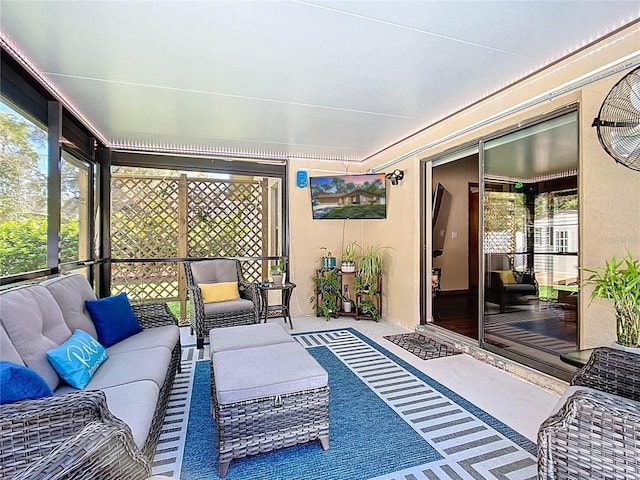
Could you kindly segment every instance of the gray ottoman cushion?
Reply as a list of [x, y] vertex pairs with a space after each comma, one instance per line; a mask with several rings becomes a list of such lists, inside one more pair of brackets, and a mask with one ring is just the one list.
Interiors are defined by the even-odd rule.
[[[221, 351], [214, 354], [212, 361], [218, 399], [220, 404], [226, 404], [302, 391], [326, 386], [328, 382], [328, 374], [320, 364], [300, 345], [296, 341], [278, 344], [238, 350]], [[242, 375], [237, 374], [242, 371]]]
[[258, 324], [221, 328], [212, 329], [209, 334], [211, 355], [219, 351], [232, 350], [243, 348], [250, 348], [262, 346], [296, 341], [285, 329], [281, 324], [275, 323], [269, 324]]

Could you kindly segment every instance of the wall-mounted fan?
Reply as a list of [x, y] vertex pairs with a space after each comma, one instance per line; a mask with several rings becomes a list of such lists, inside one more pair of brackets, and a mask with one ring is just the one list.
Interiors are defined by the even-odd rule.
[[617, 162], [633, 170], [640, 171], [640, 66], [621, 79], [611, 90], [605, 99], [601, 107], [597, 118], [593, 121], [592, 126], [596, 127], [599, 140], [606, 152]]

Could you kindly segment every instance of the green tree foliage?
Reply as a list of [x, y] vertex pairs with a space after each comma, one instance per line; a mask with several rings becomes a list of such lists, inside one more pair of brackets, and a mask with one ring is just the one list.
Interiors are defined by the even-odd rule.
[[[0, 275], [4, 276], [46, 268], [47, 246], [47, 220], [43, 217], [33, 217], [25, 220], [11, 220], [0, 223]], [[62, 243], [63, 247], [60, 253], [62, 262], [77, 260], [79, 228], [78, 221], [75, 219], [61, 226], [63, 240]]]
[[33, 124], [10, 113], [0, 112], [0, 221], [18, 219], [25, 219], [35, 214], [40, 215], [46, 212], [46, 173], [42, 171], [39, 165], [38, 148], [46, 149], [46, 135], [44, 131]]

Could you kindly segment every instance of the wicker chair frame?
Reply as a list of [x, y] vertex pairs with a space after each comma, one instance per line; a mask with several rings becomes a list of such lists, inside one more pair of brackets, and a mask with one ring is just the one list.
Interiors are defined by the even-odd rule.
[[191, 302], [190, 319], [191, 330], [197, 335], [197, 348], [201, 349], [204, 345], [204, 338], [212, 328], [246, 325], [259, 323], [260, 301], [257, 285], [252, 282], [244, 281], [240, 260], [220, 257], [219, 259], [232, 260], [236, 261], [236, 268], [240, 298], [250, 300], [253, 304], [252, 308], [244, 310], [217, 313], [213, 315], [205, 315], [201, 291], [194, 281], [191, 266], [192, 261], [183, 261], [187, 283], [189, 298]]
[[319, 439], [324, 450], [329, 449], [329, 390], [328, 386], [280, 395], [260, 398], [228, 404], [220, 404], [217, 400], [215, 381], [212, 363], [210, 363], [212, 412], [215, 419], [218, 434], [219, 462], [219, 477], [225, 477], [229, 467], [231, 460], [274, 450]]
[[[94, 437], [93, 429], [81, 434], [82, 430], [89, 424], [96, 422], [103, 426], [113, 426], [119, 431], [118, 436], [127, 438], [124, 443], [137, 452], [129, 426], [113, 415], [108, 408], [105, 395], [102, 391], [80, 390], [34, 400], [25, 400], [0, 406], [0, 478], [12, 478], [47, 457], [51, 468], [55, 470], [57, 462], [66, 469], [71, 467], [74, 457], [71, 449], [78, 447], [77, 459], [82, 459], [85, 454], [84, 437]], [[149, 434], [142, 449], [135, 455], [118, 458], [118, 468], [125, 472], [140, 471], [138, 464], [146, 462], [145, 468], [149, 468], [158, 443], [175, 375], [180, 367], [181, 346], [179, 340], [172, 353], [172, 359], [159, 394]], [[143, 329], [166, 325], [177, 325], [177, 320], [164, 302], [139, 305], [133, 305], [133, 309]], [[112, 478], [93, 475], [90, 467], [84, 475], [82, 468], [71, 478], [92, 480], [98, 478]], [[58, 460], [52, 452], [65, 443], [64, 455]], [[139, 478], [132, 474], [118, 478]], [[46, 478], [35, 475], [27, 478]], [[73, 440], [79, 434], [79, 439]], [[105, 452], [105, 462], [108, 457]]]
[[638, 382], [640, 378], [640, 359], [637, 354], [609, 348], [600, 348], [595, 350], [587, 364], [573, 377], [571, 385], [588, 387], [595, 390], [578, 391], [569, 397], [561, 409], [542, 424], [538, 433], [538, 478], [547, 480], [554, 479], [576, 479], [610, 480], [617, 479], [640, 480], [640, 408], [638, 404]]
[[44, 478], [52, 480], [74, 480], [78, 478], [90, 478], [104, 480], [119, 480], [126, 479], [130, 480], [145, 479], [151, 475], [151, 470], [149, 462], [136, 448], [128, 431], [114, 426], [97, 422], [93, 422], [86, 425], [79, 433], [47, 455], [13, 478], [13, 480], [28, 480], [36, 478]]

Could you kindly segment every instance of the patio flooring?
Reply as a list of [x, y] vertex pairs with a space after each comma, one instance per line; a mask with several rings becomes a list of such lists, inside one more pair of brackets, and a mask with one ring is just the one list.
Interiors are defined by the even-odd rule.
[[[352, 318], [339, 318], [328, 321], [314, 316], [293, 318], [293, 333], [349, 328], [353, 328], [376, 342], [383, 347], [506, 424], [535, 443], [539, 425], [546, 419], [558, 400], [558, 395], [485, 363], [466, 354], [423, 360], [382, 337], [389, 335], [411, 332], [407, 329], [389, 322], [356, 321]], [[196, 339], [189, 334], [189, 327], [181, 328], [183, 345], [194, 344]], [[282, 319], [270, 319], [269, 322], [282, 322]]]

